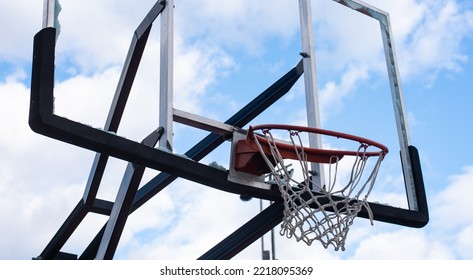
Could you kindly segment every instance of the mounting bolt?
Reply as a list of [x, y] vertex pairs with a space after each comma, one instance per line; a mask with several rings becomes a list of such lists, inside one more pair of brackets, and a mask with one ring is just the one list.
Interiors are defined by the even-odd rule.
[[300, 55], [304, 58], [308, 58], [311, 56], [306, 52], [300, 52]]

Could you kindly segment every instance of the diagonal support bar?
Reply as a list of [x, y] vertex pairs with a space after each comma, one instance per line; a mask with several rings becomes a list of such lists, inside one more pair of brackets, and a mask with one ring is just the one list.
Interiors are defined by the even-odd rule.
[[[117, 247], [128, 217], [131, 211], [132, 204], [145, 170], [145, 166], [129, 163], [128, 164], [123, 178], [108, 221], [95, 259], [113, 259]], [[161, 136], [164, 128], [160, 128], [152, 133], [142, 141], [142, 144], [150, 147], [154, 147]]]
[[[103, 130], [113, 132], [117, 131], [139, 66], [153, 23], [159, 15], [164, 10], [164, 5], [158, 2], [152, 8], [134, 32], [127, 56], [122, 71], [106, 122]], [[76, 207], [44, 250], [41, 255], [42, 258], [51, 259], [56, 255], [75, 230], [79, 224], [85, 217], [87, 213], [93, 209], [96, 202], [96, 197], [108, 160], [108, 155], [97, 153], [94, 159], [84, 193], [82, 201]], [[50, 72], [47, 68], [52, 67], [49, 65], [36, 70], [45, 78], [50, 80], [54, 78], [54, 72]], [[33, 56], [40, 60], [39, 53], [44, 51], [48, 53], [45, 57], [54, 57], [54, 50], [52, 54], [48, 50], [50, 46], [46, 47], [37, 45], [41, 50]], [[36, 80], [32, 80], [32, 84], [43, 84]], [[45, 62], [41, 58], [41, 62]], [[55, 60], [52, 60], [53, 65]], [[82, 206], [79, 211], [79, 206]]]
[[284, 204], [281, 202], [275, 202], [269, 206], [245, 224], [200, 257], [199, 260], [227, 260], [232, 258], [276, 226], [282, 221], [283, 217]]
[[[138, 70], [153, 23], [164, 8], [164, 4], [156, 3], [135, 31], [128, 52], [117, 87], [104, 128], [104, 131], [117, 132], [132, 86]], [[83, 197], [86, 204], [90, 205], [95, 198], [108, 160], [108, 156], [97, 152], [95, 157]]]

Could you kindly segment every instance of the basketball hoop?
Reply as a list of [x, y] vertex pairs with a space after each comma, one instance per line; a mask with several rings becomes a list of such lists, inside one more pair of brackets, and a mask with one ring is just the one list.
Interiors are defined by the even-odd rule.
[[[278, 185], [285, 206], [283, 219], [280, 234], [290, 238], [294, 236], [297, 241], [304, 241], [308, 246], [315, 240], [319, 240], [326, 249], [331, 244], [336, 251], [345, 249], [345, 242], [349, 229], [360, 210], [365, 207], [372, 224], [373, 218], [367, 199], [374, 185], [381, 162], [388, 151], [387, 147], [371, 140], [348, 134], [315, 128], [297, 126], [269, 124], [250, 127], [245, 140], [240, 140], [237, 144], [235, 165], [238, 170], [257, 175], [269, 173], [273, 182]], [[305, 147], [301, 134], [310, 133], [334, 137], [347, 140], [351, 143], [356, 143], [356, 148], [352, 150], [336, 150]], [[313, 178], [318, 175], [309, 168], [312, 162], [328, 165], [328, 184], [313, 188], [315, 184]], [[351, 157], [353, 161], [349, 175], [344, 183], [337, 182], [340, 162], [343, 157]], [[289, 168], [288, 159], [299, 163], [302, 178], [294, 178], [293, 173]], [[289, 141], [276, 140], [273, 136], [273, 131], [282, 132], [287, 132]], [[368, 168], [367, 164], [371, 158], [378, 158], [372, 165], [372, 170], [370, 174], [363, 176], [364, 170]], [[260, 162], [264, 161], [264, 169]]]

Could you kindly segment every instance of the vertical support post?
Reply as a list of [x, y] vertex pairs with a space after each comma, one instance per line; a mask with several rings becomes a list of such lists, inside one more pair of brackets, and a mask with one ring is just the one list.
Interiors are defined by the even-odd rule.
[[45, 28], [50, 27], [54, 27], [55, 18], [55, 14], [56, 6], [55, 0], [44, 0], [43, 3], [43, 20], [42, 27]]
[[[146, 167], [142, 165], [138, 165], [131, 162], [128, 164], [117, 195], [111, 211], [109, 219], [107, 223], [97, 252], [96, 259], [105, 260], [113, 259], [115, 253], [121, 236], [132, 207], [134, 199]], [[161, 136], [162, 128], [160, 128], [153, 132], [140, 143], [153, 148]]]
[[384, 48], [387, 68], [389, 79], [397, 127], [400, 147], [401, 160], [405, 183], [409, 209], [418, 211], [419, 209], [418, 200], [416, 194], [416, 190], [412, 168], [410, 152], [409, 153], [410, 138], [405, 110], [404, 102], [398, 66], [392, 35], [389, 14], [385, 14], [385, 18], [380, 20], [380, 24]]
[[160, 90], [159, 125], [165, 129], [158, 146], [165, 149], [172, 150], [173, 140], [172, 142], [173, 134], [173, 118], [172, 114], [173, 102], [173, 27], [174, 15], [173, 11], [174, 7], [174, 0], [165, 0], [165, 7], [162, 13], [161, 24], [161, 41], [160, 64]]
[[[264, 239], [264, 235], [260, 237], [261, 243], [261, 252], [262, 260], [270, 260], [269, 251], [267, 250], [265, 250]], [[260, 213], [263, 212], [263, 201], [264, 200], [260, 199]]]
[[56, 29], [56, 41], [60, 33], [60, 24], [58, 20], [59, 14], [61, 11], [61, 5], [60, 5], [58, 0], [44, 0], [43, 3], [43, 19], [42, 28], [47, 28], [51, 27]]
[[[306, 99], [307, 121], [307, 125], [310, 127], [320, 128], [320, 117], [319, 102], [317, 84], [316, 73], [315, 52], [313, 44], [314, 42], [313, 38], [311, 4], [310, 0], [299, 0], [300, 21], [302, 42], [302, 49], [301, 54], [303, 58], [304, 75]], [[319, 177], [314, 176], [313, 180], [317, 186], [313, 186], [313, 191], [318, 187], [322, 188], [325, 181], [323, 166], [317, 163], [312, 163], [311, 169]], [[321, 148], [321, 136], [319, 135], [309, 134], [309, 146], [315, 148]]]
[[[276, 260], [276, 250], [275, 235], [275, 231], [273, 227], [271, 230], [271, 248], [272, 260]], [[271, 203], [272, 205], [272, 202]]]

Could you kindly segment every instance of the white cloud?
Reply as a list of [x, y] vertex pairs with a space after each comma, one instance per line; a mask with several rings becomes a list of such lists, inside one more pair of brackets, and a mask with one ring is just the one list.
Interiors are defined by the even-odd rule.
[[351, 67], [343, 73], [339, 82], [332, 81], [328, 82], [321, 88], [319, 97], [320, 101], [321, 112], [321, 118], [322, 124], [329, 118], [339, 113], [343, 110], [345, 102], [343, 101], [348, 95], [353, 94], [358, 84], [364, 80], [368, 79], [369, 75], [367, 69], [359, 66]]
[[62, 10], [59, 16], [62, 31], [57, 44], [57, 53], [60, 55], [57, 63], [63, 64], [72, 62], [79, 70], [79, 72], [91, 73], [97, 70], [102, 71], [106, 68], [122, 64], [127, 52], [134, 31], [151, 8], [155, 1], [142, 1], [131, 4], [130, 3], [118, 2], [108, 0], [104, 1], [90, 1], [89, 0], [80, 2], [74, 1], [61, 1]]
[[[164, 197], [169, 196], [173, 202], [173, 209], [160, 214], [170, 215], [168, 220], [146, 230], [151, 233], [144, 236], [139, 234], [132, 237], [128, 245], [122, 245], [127, 254], [125, 258], [138, 259], [196, 259], [256, 214], [256, 199], [249, 202], [242, 202], [237, 195], [229, 194], [182, 180], [178, 180], [164, 191]], [[152, 203], [157, 206], [163, 197], [160, 192], [156, 197], [156, 203]], [[144, 221], [147, 217], [132, 217]]]
[[205, 113], [208, 117], [211, 113], [203, 108], [211, 99], [209, 92], [211, 86], [218, 82], [218, 79], [225, 77], [226, 73], [234, 67], [235, 63], [232, 57], [223, 50], [217, 47], [209, 47], [198, 43], [193, 45], [188, 46], [177, 44], [177, 52], [175, 63], [175, 70], [174, 107], [182, 110], [201, 115]]
[[28, 3], [27, 7], [22, 3], [5, 0], [0, 0], [0, 26], [2, 26], [0, 34], [3, 39], [0, 45], [0, 60], [16, 64], [21, 64], [30, 59], [32, 47], [32, 38], [35, 32], [41, 28], [42, 20], [42, 1], [35, 1]]
[[54, 93], [55, 97], [55, 106], [54, 110], [55, 114], [83, 123], [96, 127], [103, 127], [108, 113], [108, 108], [110, 107], [120, 73], [118, 68], [112, 68], [102, 72], [97, 72], [92, 76], [77, 75], [56, 84]]
[[468, 36], [472, 36], [473, 24], [473, 12], [470, 5], [462, 2], [451, 0], [422, 1], [406, 0], [393, 2], [387, 1], [373, 1], [374, 5], [390, 13], [401, 72], [403, 79], [408, 81], [414, 78], [421, 78], [430, 86], [444, 72], [454, 72], [461, 71], [469, 58], [469, 54], [460, 45]]
[[[1, 187], [0, 192], [3, 198], [0, 206], [0, 210], [3, 214], [0, 218], [1, 229], [0, 234], [3, 240], [0, 244], [1, 252], [1, 259], [25, 259], [36, 257], [44, 248], [66, 217], [68, 211], [72, 211], [73, 206], [79, 201], [82, 190], [76, 185], [57, 185], [47, 188], [43, 185], [41, 190], [36, 188], [35, 184], [27, 184], [18, 179], [26, 175], [18, 173], [13, 169], [7, 169], [5, 173], [15, 178], [3, 178], [0, 182]], [[82, 239], [81, 242], [86, 242], [87, 239]]]
[[387, 233], [376, 234], [360, 242], [359, 246], [353, 256], [354, 259], [362, 259], [369, 260], [382, 259], [401, 260], [424, 259], [451, 259], [453, 255], [450, 249], [440, 240], [430, 240], [423, 231], [415, 229], [406, 229]]
[[[395, 1], [379, 1], [373, 0], [367, 2], [389, 13], [395, 39], [395, 46], [401, 74], [401, 80], [409, 82], [419, 79], [428, 86], [432, 85], [440, 75], [461, 71], [469, 60], [470, 56], [461, 46], [462, 42], [472, 34], [473, 11], [470, 6], [450, 0], [424, 1], [407, 0]], [[315, 25], [314, 30], [322, 114], [322, 120], [326, 120], [329, 112], [333, 115], [347, 103], [348, 91], [358, 83], [368, 83], [372, 86], [379, 84], [380, 77], [387, 79], [386, 67], [382, 51], [382, 39], [380, 35], [379, 24], [373, 19], [331, 1], [320, 0], [313, 3]], [[340, 80], [340, 71], [343, 71], [343, 78]]]
[[317, 63], [320, 70], [326, 71], [330, 74], [352, 67], [355, 65], [361, 68], [365, 68], [366, 66], [378, 68], [384, 65], [379, 63], [384, 63], [383, 56], [382, 40], [378, 21], [344, 6], [329, 0], [319, 0], [312, 3], [314, 24], [314, 37]]
[[[2, 259], [28, 259], [38, 255], [82, 196], [91, 160], [92, 153], [73, 147], [34, 133], [28, 126], [29, 90], [23, 83], [24, 74], [20, 72], [15, 72], [0, 81], [0, 107], [2, 124], [0, 128], [0, 134], [4, 137], [0, 137], [0, 192], [1, 196], [0, 211], [1, 236], [0, 249]], [[80, 233], [76, 238], [81, 245], [89, 239], [83, 239], [84, 235]], [[91, 232], [90, 228], [86, 228], [85, 232]]]
[[[0, 146], [6, 149], [13, 149], [8, 151], [14, 154], [20, 152], [31, 151], [32, 147], [30, 146], [32, 139], [35, 138], [34, 133], [28, 132], [28, 122], [29, 90], [22, 82], [23, 78], [23, 72], [19, 71], [6, 76], [4, 81], [0, 81], [0, 94], [2, 101], [0, 104], [0, 108], [2, 111], [2, 119], [4, 119], [2, 126], [0, 126], [2, 133], [5, 137], [0, 137]], [[7, 116], [11, 120], [7, 122]], [[10, 137], [6, 137], [6, 135], [10, 135]]]
[[473, 224], [473, 218], [471, 214], [473, 211], [473, 206], [470, 202], [469, 198], [473, 195], [473, 191], [471, 187], [471, 183], [473, 179], [473, 166], [465, 166], [461, 173], [450, 177], [448, 186], [442, 191], [438, 193], [432, 203], [433, 208], [434, 210], [432, 214], [436, 216], [439, 222], [438, 226], [450, 229], [450, 228], [463, 227]]
[[163, 230], [173, 224], [180, 215], [183, 202], [176, 198], [174, 194], [166, 188], [128, 217], [127, 223], [122, 234], [118, 248], [117, 258], [128, 258], [128, 256], [133, 254], [137, 246], [143, 246], [161, 234]]
[[199, 1], [201, 2], [189, 1], [176, 2], [176, 27], [184, 36], [193, 40], [202, 40], [211, 45], [219, 45], [232, 50], [244, 50], [255, 55], [257, 55], [265, 50], [263, 46], [267, 40], [274, 37], [279, 38], [281, 44], [284, 44], [284, 39], [287, 39], [294, 35], [299, 25], [298, 16], [298, 9], [297, 5], [289, 5], [284, 1], [279, 0], [275, 1], [264, 0], [255, 2], [248, 5], [243, 1], [237, 0], [225, 1], [225, 3], [213, 0]]
[[457, 252], [462, 259], [472, 259], [473, 257], [473, 241], [471, 237], [473, 236], [473, 225], [464, 228], [460, 231], [456, 237], [456, 241], [455, 244], [457, 251]]
[[356, 259], [447, 259], [462, 258], [467, 259], [471, 258], [471, 250], [472, 246], [471, 237], [473, 225], [473, 221], [470, 214], [472, 212], [471, 205], [468, 200], [471, 195], [471, 190], [470, 186], [473, 179], [473, 166], [468, 166], [464, 168], [462, 173], [451, 176], [449, 185], [442, 191], [432, 195], [429, 201], [430, 217], [430, 223], [423, 229], [404, 229], [386, 232], [386, 229], [391, 229], [394, 227], [381, 227], [380, 230], [370, 237], [366, 236], [364, 240], [360, 242], [353, 256]]

